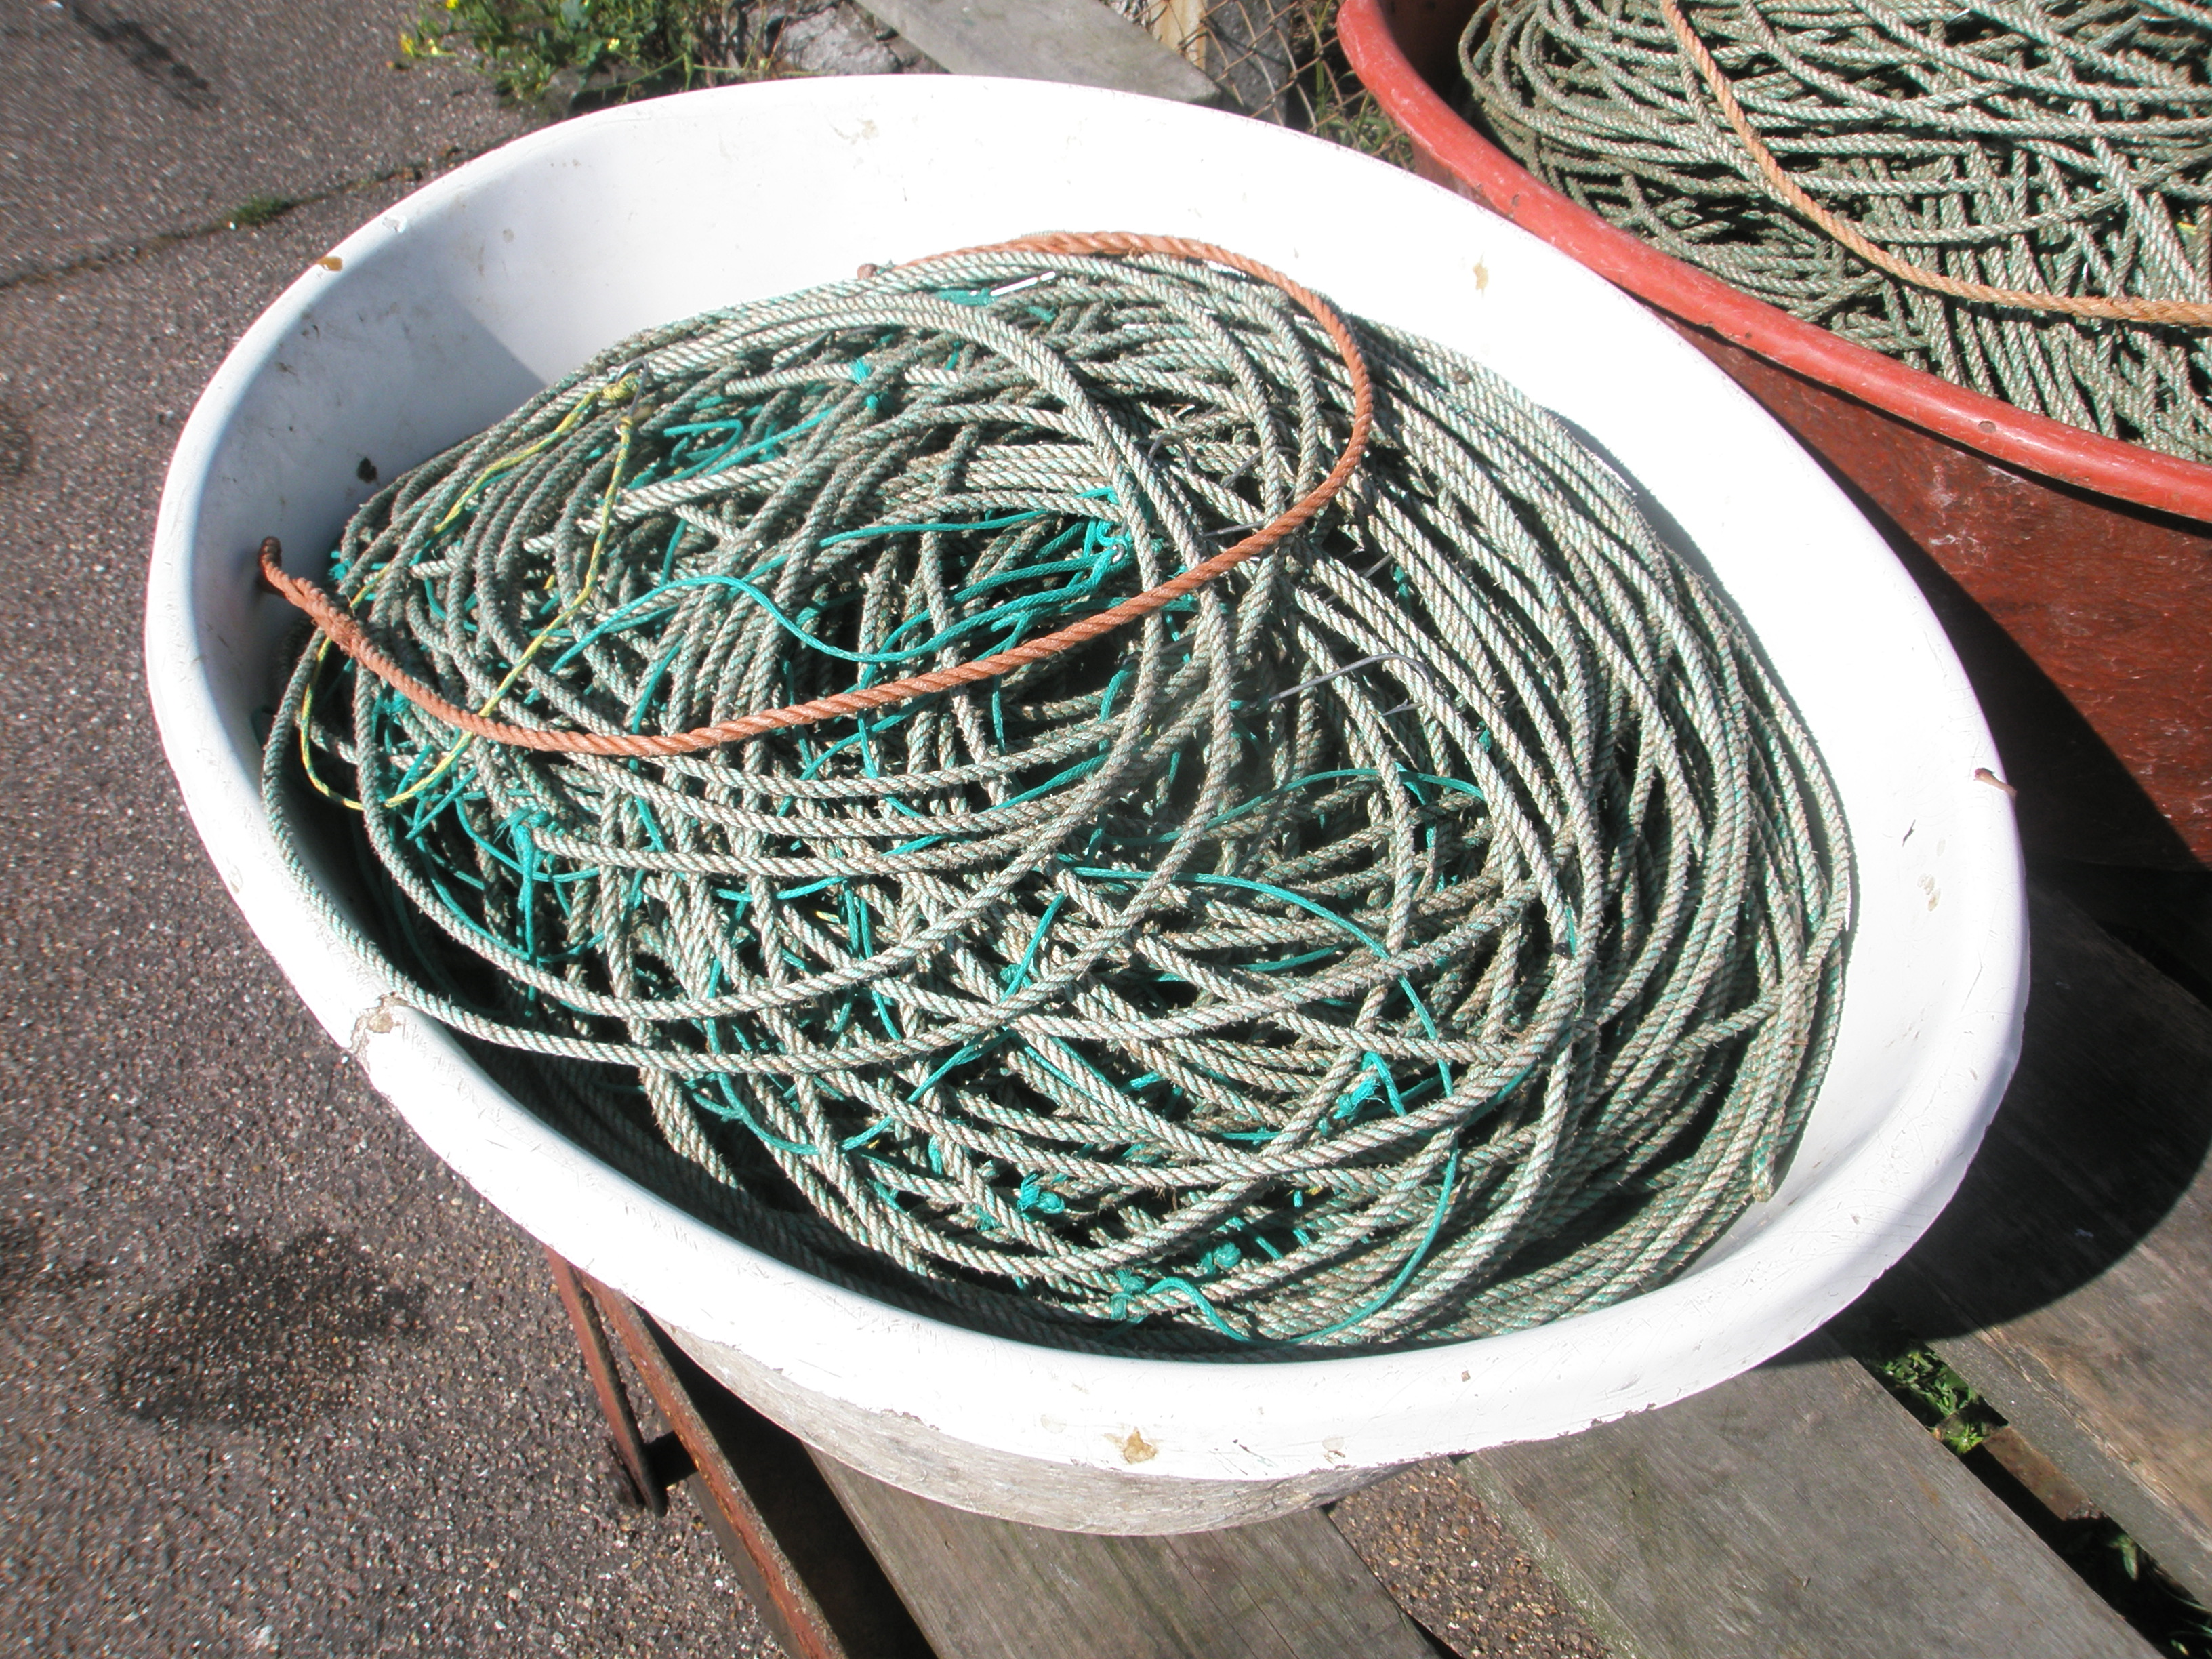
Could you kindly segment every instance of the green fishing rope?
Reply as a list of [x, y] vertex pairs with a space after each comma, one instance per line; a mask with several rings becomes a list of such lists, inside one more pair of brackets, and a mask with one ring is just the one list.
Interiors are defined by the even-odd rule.
[[[836, 1281], [1000, 1332], [1129, 1352], [1261, 1353], [1506, 1331], [1617, 1301], [1673, 1275], [1774, 1182], [1811, 1105], [1836, 1026], [1850, 888], [1840, 810], [1806, 732], [1727, 605], [1654, 531], [1620, 477], [1557, 422], [1477, 364], [1399, 331], [1362, 325], [1378, 398], [1375, 437], [1350, 489], [1291, 539], [1139, 625], [977, 686], [672, 759], [543, 754], [457, 735], [316, 641], [293, 672], [264, 764], [269, 812], [311, 887], [325, 848], [355, 846], [366, 931], [328, 907], [391, 993], [459, 1030], [548, 1120], [738, 1236]], [[1004, 649], [1154, 586], [1279, 513], [1329, 470], [1349, 422], [1346, 369], [1322, 333], [1273, 286], [1188, 261], [992, 252], [693, 318], [626, 342], [489, 429], [396, 480], [346, 526], [330, 576], [370, 635], [451, 701], [515, 722], [611, 732], [673, 732]]]
[[[1683, 8], [1767, 146], [1802, 190], [1905, 262], [1965, 282], [2062, 295], [2212, 301], [2212, 10], [2182, 0], [1991, 0], [1887, 5], [1871, 0], [1692, 0]], [[1779, 199], [1721, 114], [1653, 0], [1483, 0], [1462, 38], [1461, 60], [1480, 120], [1516, 160], [1580, 204], [1675, 257], [1844, 338], [2032, 412], [2185, 458], [2212, 462], [2212, 334], [2201, 328], [2084, 319], [1952, 298], [1873, 270]]]

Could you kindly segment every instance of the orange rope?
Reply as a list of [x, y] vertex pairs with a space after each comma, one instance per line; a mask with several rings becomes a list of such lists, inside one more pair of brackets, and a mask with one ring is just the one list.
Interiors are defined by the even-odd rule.
[[631, 757], [676, 756], [732, 744], [774, 730], [809, 725], [986, 680], [1057, 655], [1154, 613], [1279, 543], [1312, 519], [1348, 483], [1364, 453], [1371, 425], [1373, 390], [1364, 359], [1343, 319], [1327, 301], [1281, 272], [1230, 251], [1188, 239], [1127, 233], [1051, 233], [931, 257], [914, 264], [985, 252], [1039, 252], [1060, 255], [1155, 253], [1202, 261], [1236, 270], [1279, 288], [1317, 322], [1337, 348], [1350, 378], [1353, 404], [1352, 427], [1342, 452], [1328, 475], [1272, 522], [1231, 547], [1146, 592], [1028, 643], [957, 665], [672, 734], [600, 733], [527, 727], [501, 722], [457, 705], [407, 672], [373, 642], [351, 613], [312, 582], [283, 572], [277, 538], [265, 538], [259, 549], [259, 572], [272, 587], [314, 620], [319, 629], [350, 659], [441, 723], [492, 742], [531, 750]]

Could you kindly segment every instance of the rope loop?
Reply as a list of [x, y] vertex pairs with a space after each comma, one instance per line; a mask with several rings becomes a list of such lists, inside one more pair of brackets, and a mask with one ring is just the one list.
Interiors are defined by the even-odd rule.
[[1141, 593], [1037, 640], [969, 662], [675, 733], [645, 735], [538, 728], [498, 721], [453, 703], [403, 669], [374, 642], [355, 618], [312, 583], [283, 572], [280, 542], [264, 538], [256, 559], [261, 580], [311, 617], [323, 635], [351, 659], [434, 718], [475, 738], [542, 751], [635, 757], [678, 755], [732, 744], [770, 732], [843, 717], [975, 684], [1042, 662], [1156, 612], [1284, 541], [1331, 501], [1356, 471], [1368, 441], [1372, 418], [1372, 387], [1358, 345], [1334, 309], [1310, 289], [1257, 261], [1200, 240], [1129, 233], [1053, 233], [933, 257], [919, 264], [995, 253], [1161, 255], [1232, 269], [1280, 289], [1318, 323], [1340, 355], [1352, 393], [1351, 420], [1341, 453], [1329, 472], [1291, 505], [1229, 548]]
[[1051, 236], [952, 253], [670, 324], [623, 343], [491, 427], [383, 486], [344, 528], [321, 586], [286, 576], [319, 626], [293, 669], [264, 758], [264, 801], [305, 892], [357, 892], [358, 908], [319, 901], [381, 990], [466, 1036], [521, 1100], [598, 1156], [757, 1247], [854, 1290], [1007, 1335], [1116, 1352], [1248, 1356], [1452, 1339], [1601, 1308], [1674, 1274], [1778, 1179], [1820, 1085], [1838, 1012], [1850, 885], [1840, 809], [1809, 736], [1726, 601], [1657, 533], [1609, 464], [1479, 364], [1407, 332], [1350, 319], [1279, 274], [1208, 245], [1147, 236]]
[[1677, 0], [1654, 0], [1668, 27], [1708, 88], [1724, 118], [1742, 142], [1756, 171], [1780, 198], [1868, 264], [1899, 279], [1960, 300], [2082, 318], [2204, 327], [2212, 325], [2212, 303], [2039, 292], [1959, 279], [1915, 264], [1891, 254], [1849, 222], [1821, 206], [1781, 166], [1743, 110], [1727, 76], [1686, 19]]
[[1874, 0], [1478, 0], [1459, 47], [1477, 118], [1504, 150], [1571, 200], [1662, 251], [1802, 320], [2019, 409], [2183, 458], [2212, 464], [2212, 12], [2134, 0], [1968, 0], [1951, 9], [1899, 8]]

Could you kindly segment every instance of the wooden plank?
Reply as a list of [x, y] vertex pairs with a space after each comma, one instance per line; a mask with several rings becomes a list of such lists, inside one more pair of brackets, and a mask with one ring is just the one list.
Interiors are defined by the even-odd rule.
[[2119, 940], [2136, 951], [2203, 1001], [2212, 1002], [2212, 872], [2141, 869], [2056, 860], [2038, 866], [2039, 876]]
[[1048, 1531], [968, 1514], [895, 1490], [817, 1454], [816, 1461], [942, 1659], [1434, 1659], [1434, 1650], [1396, 1607], [1344, 1539], [1318, 1510], [1227, 1531], [1169, 1536], [1121, 1537]]
[[688, 1481], [761, 1617], [791, 1659], [932, 1659], [931, 1650], [799, 1441], [725, 1389], [678, 1347], [648, 1316], [587, 1277], [583, 1281], [625, 1348], [664, 1417], [692, 1457], [697, 1473]]
[[1956, 1200], [1879, 1292], [1893, 1313], [1978, 1387], [2026, 1436], [2200, 1598], [2212, 1598], [2212, 1175], [2204, 1167], [2212, 1131], [2212, 1012], [2064, 900], [2041, 890], [2033, 896], [2033, 985], [2021, 1066]]
[[1200, 62], [1206, 23], [1206, 0], [1163, 0], [1153, 16], [1150, 32], [1171, 50], [1196, 64]]
[[1097, 0], [860, 0], [865, 9], [945, 69], [955, 74], [988, 75], [1066, 82], [1136, 93], [1188, 103], [1210, 105], [1220, 101], [1220, 88], [1176, 52]]
[[1559, 1441], [1503, 1448], [1460, 1461], [1461, 1474], [1523, 1540], [1620, 1659], [2017, 1659], [2024, 1654], [2081, 1659], [2148, 1659], [2154, 1652], [1856, 1364], [1820, 1337], [1767, 1365], [1666, 1410], [1637, 1415]]

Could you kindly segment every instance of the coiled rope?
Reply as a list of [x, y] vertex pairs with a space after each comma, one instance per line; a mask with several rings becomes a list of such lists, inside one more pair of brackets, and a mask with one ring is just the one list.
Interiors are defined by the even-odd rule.
[[2212, 460], [2212, 10], [2157, 0], [1882, 6], [1869, 0], [1734, 0], [1685, 9], [1678, 0], [1485, 0], [1462, 39], [1462, 61], [1482, 119], [1519, 161], [1585, 207], [1748, 292], [1859, 343], [2030, 410], [2182, 456]]
[[[291, 675], [264, 766], [270, 815], [304, 877], [325, 846], [356, 845], [374, 935], [327, 908], [396, 998], [525, 1057], [509, 1073], [550, 1118], [721, 1224], [817, 1273], [1000, 1331], [1121, 1350], [1254, 1353], [1508, 1330], [1620, 1299], [1674, 1273], [1773, 1182], [1817, 1089], [1835, 1024], [1849, 894], [1840, 811], [1808, 738], [1725, 605], [1661, 541], [1607, 465], [1488, 372], [1415, 337], [1362, 324], [1216, 250], [1130, 238], [1048, 240], [944, 257], [651, 331], [384, 489], [349, 524], [331, 562], [336, 600], [285, 576], [325, 624]], [[314, 792], [356, 810], [364, 833], [331, 842]], [[508, 740], [514, 729], [592, 736], [556, 750]]]

